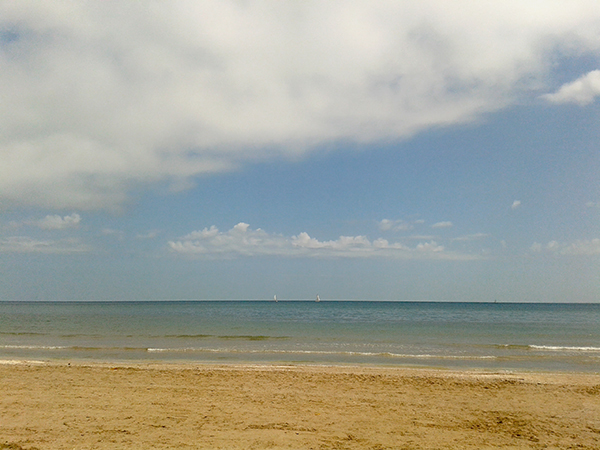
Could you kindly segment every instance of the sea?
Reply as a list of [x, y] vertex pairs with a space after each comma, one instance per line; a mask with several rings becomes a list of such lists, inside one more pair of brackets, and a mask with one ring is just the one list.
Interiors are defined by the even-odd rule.
[[463, 369], [587, 372], [600, 372], [600, 304], [463, 303], [455, 302], [295, 301], [90, 301], [50, 302], [2, 301], [0, 305], [0, 361], [22, 361], [187, 363], [305, 365], [345, 365]]

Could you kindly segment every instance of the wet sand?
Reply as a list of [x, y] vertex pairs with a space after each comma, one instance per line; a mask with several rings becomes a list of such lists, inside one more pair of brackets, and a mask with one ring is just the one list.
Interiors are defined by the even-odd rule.
[[0, 367], [0, 449], [316, 449], [566, 449], [600, 449], [600, 374], [505, 373], [386, 368], [293, 366], [132, 365], [5, 362]]

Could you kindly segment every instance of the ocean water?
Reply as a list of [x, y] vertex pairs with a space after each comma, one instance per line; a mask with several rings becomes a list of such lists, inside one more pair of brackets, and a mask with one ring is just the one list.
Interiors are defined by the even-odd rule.
[[129, 362], [264, 363], [277, 364], [352, 364], [378, 366], [393, 366], [565, 371], [600, 372], [600, 304], [433, 303], [429, 302], [348, 302], [178, 301], [174, 302], [0, 302], [0, 359]]

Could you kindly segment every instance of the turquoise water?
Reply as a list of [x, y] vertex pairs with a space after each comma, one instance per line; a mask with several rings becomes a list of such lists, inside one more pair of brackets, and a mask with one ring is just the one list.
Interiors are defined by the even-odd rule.
[[400, 302], [263, 302], [257, 301], [213, 302], [0, 302], [0, 359], [183, 362], [317, 364], [356, 364], [466, 368], [547, 370], [600, 372], [600, 304], [519, 304]]

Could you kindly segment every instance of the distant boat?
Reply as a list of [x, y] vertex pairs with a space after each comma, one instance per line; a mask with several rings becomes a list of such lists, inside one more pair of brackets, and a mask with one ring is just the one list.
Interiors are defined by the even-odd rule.
[[274, 302], [278, 302], [277, 297], [278, 296], [274, 295]]
[[320, 301], [320, 297], [318, 294], [316, 297], [316, 302], [320, 302], [321, 300]]

